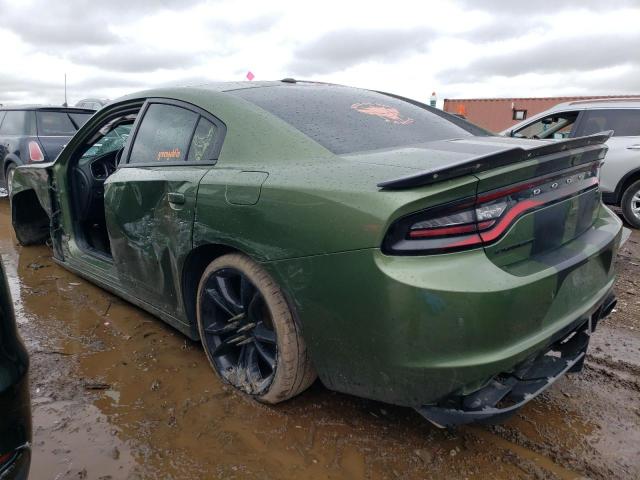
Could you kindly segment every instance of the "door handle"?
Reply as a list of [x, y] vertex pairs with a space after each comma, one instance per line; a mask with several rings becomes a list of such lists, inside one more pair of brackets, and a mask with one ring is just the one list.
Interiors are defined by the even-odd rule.
[[640, 144], [635, 144], [628, 146], [627, 149], [632, 150], [640, 150]]
[[185, 198], [184, 194], [176, 192], [169, 192], [167, 195], [168, 202], [172, 204], [178, 205], [182, 205], [185, 204]]

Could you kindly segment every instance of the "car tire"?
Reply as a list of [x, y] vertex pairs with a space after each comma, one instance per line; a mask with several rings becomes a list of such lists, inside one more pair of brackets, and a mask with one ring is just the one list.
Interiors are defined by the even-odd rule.
[[625, 220], [632, 226], [637, 229], [640, 229], [640, 179], [628, 187], [623, 194], [621, 204], [622, 213]]
[[310, 386], [317, 377], [296, 319], [282, 291], [270, 275], [258, 264], [243, 254], [228, 254], [220, 257], [211, 262], [202, 275], [197, 292], [197, 321], [200, 337], [209, 362], [214, 370], [223, 381], [263, 403], [276, 404], [298, 395]]
[[15, 172], [16, 166], [14, 163], [10, 163], [5, 172], [5, 180], [7, 192], [10, 198], [12, 189], [11, 185], [13, 176]]

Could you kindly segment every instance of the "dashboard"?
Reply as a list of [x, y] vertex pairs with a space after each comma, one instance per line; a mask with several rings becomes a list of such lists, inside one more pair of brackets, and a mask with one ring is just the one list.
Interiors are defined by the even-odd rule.
[[116, 162], [115, 156], [111, 154], [112, 152], [104, 155], [93, 160], [89, 163], [90, 167], [90, 171], [92, 176], [95, 181], [100, 181], [104, 182], [110, 175], [114, 173], [117, 167]]

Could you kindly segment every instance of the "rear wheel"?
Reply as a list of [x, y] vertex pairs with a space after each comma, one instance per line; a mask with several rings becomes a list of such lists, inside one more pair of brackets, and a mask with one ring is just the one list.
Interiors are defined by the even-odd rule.
[[260, 401], [267, 403], [277, 403], [288, 399], [300, 393], [310, 386], [316, 378], [302, 335], [281, 290], [265, 270], [246, 256], [239, 254], [229, 254], [214, 260], [206, 269], [201, 279], [198, 291], [197, 322], [202, 343], [211, 366], [224, 381]]
[[7, 187], [7, 191], [10, 197], [11, 194], [12, 188], [12, 182], [16, 167], [16, 165], [12, 163], [11, 163], [5, 172], [5, 178]]
[[640, 229], [640, 179], [629, 186], [625, 191], [622, 197], [621, 204], [622, 212], [625, 219], [632, 227]]

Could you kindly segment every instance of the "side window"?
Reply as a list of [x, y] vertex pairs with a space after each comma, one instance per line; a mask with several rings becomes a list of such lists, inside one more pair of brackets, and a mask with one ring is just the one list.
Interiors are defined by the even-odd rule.
[[216, 139], [217, 127], [211, 122], [205, 118], [201, 117], [195, 130], [189, 150], [188, 161], [193, 162], [209, 161], [213, 160], [213, 156]]
[[0, 134], [11, 135], [22, 135], [26, 133], [27, 120], [26, 111], [7, 111], [0, 130]]
[[514, 137], [524, 138], [547, 139], [561, 139], [568, 138], [571, 134], [574, 128], [579, 112], [562, 112], [552, 114], [534, 122], [514, 132]]
[[185, 161], [190, 141], [199, 115], [193, 112], [177, 106], [161, 104], [151, 104], [147, 110], [136, 135], [129, 160], [130, 163], [159, 163], [163, 162], [170, 163]]
[[2, 111], [0, 111], [0, 131], [1, 129], [2, 123], [6, 112]]
[[586, 111], [582, 125], [580, 135], [589, 135], [604, 131], [610, 130], [614, 130], [614, 136], [640, 136], [640, 109], [612, 109], [608, 110], [594, 110]]

